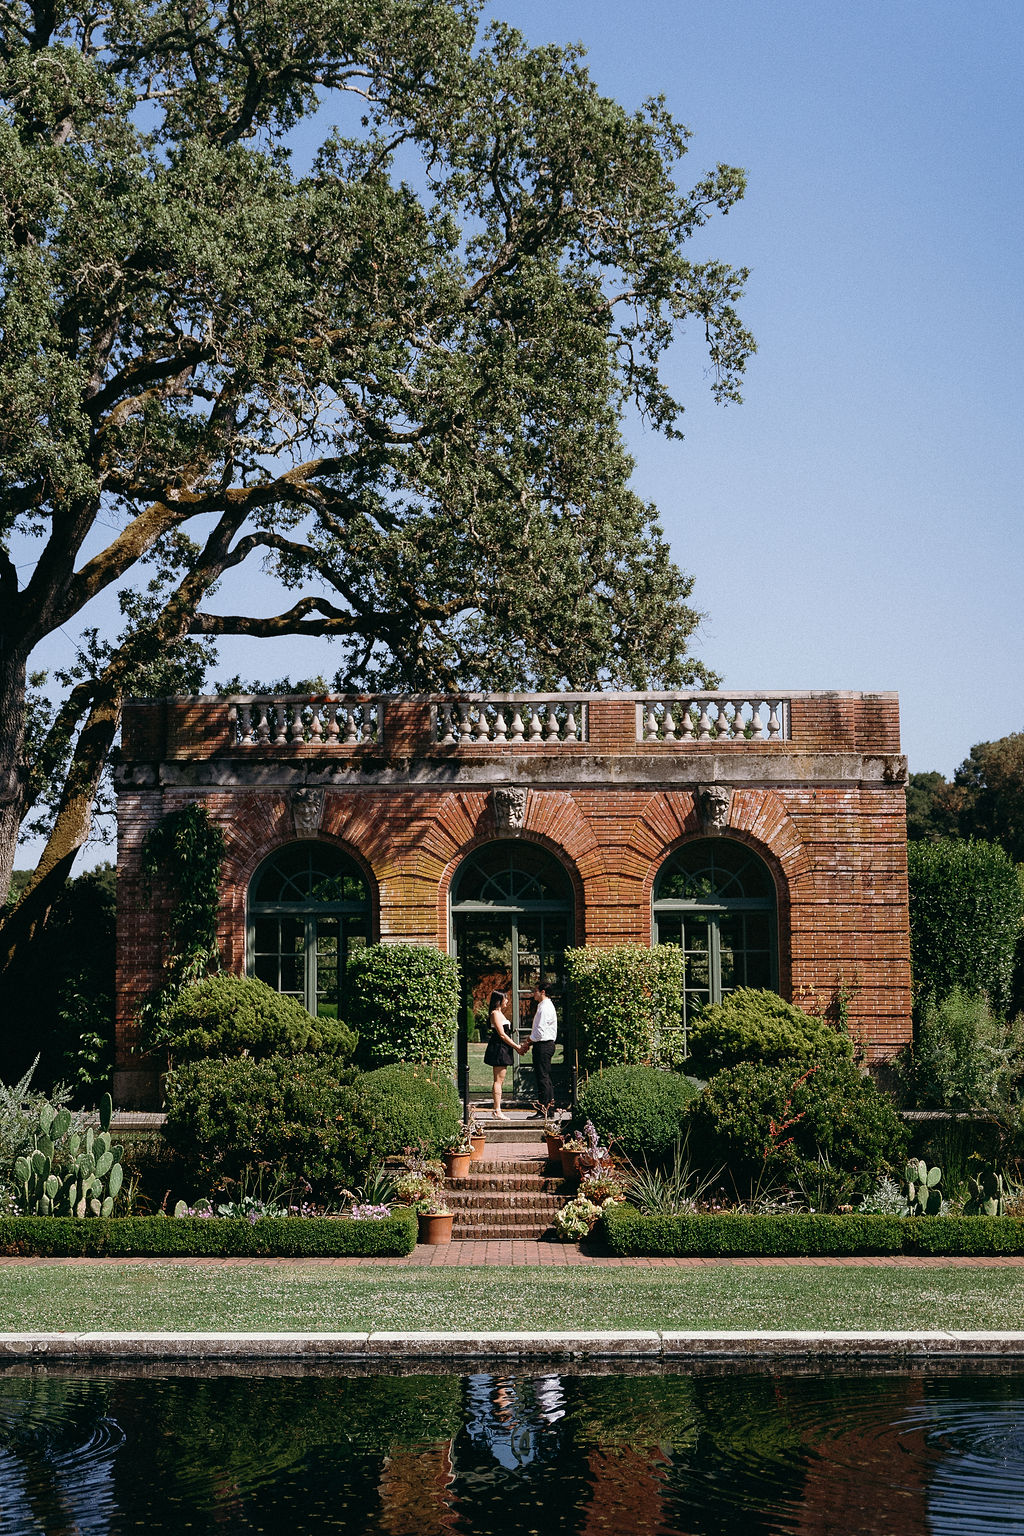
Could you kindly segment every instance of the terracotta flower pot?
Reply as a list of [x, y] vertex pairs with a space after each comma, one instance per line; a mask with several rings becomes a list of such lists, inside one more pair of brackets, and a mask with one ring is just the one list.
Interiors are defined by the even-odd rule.
[[452, 1236], [453, 1214], [427, 1214], [419, 1213], [418, 1218], [418, 1241], [422, 1244], [433, 1245], [450, 1243]]
[[545, 1133], [545, 1137], [547, 1146], [547, 1154], [550, 1159], [556, 1159], [560, 1157], [562, 1144], [562, 1137], [556, 1133]]
[[462, 1178], [468, 1176], [473, 1153], [452, 1152], [445, 1156], [446, 1175], [450, 1178]]
[[578, 1162], [580, 1154], [576, 1151], [570, 1151], [563, 1146], [560, 1150], [560, 1156], [562, 1164], [563, 1174], [566, 1178], [575, 1178], [578, 1174]]
[[472, 1152], [471, 1157], [478, 1158], [482, 1155], [486, 1142], [486, 1137], [482, 1134], [472, 1136]]

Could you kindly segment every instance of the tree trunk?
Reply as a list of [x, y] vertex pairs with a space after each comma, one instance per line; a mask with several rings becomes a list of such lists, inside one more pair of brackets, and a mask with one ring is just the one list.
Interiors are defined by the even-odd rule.
[[7, 899], [25, 807], [27, 785], [24, 760], [27, 654], [21, 649], [7, 648], [4, 635], [0, 634], [0, 909]]
[[105, 691], [96, 699], [77, 741], [53, 828], [37, 868], [17, 905], [0, 923], [0, 979], [9, 968], [19, 946], [27, 945], [46, 922], [53, 905], [70, 874], [79, 849], [86, 843], [91, 827], [92, 811], [100, 777], [120, 721], [122, 700], [121, 691]]

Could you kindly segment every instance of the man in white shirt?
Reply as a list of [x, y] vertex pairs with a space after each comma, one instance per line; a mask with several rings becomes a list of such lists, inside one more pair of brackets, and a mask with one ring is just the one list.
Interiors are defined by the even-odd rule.
[[[530, 1037], [538, 1103], [549, 1108], [554, 1104], [554, 1094], [550, 1071], [557, 1038], [557, 1014], [553, 1003], [548, 996], [546, 983], [538, 982], [532, 995], [536, 1006]], [[542, 1116], [542, 1111], [537, 1111], [535, 1118]]]

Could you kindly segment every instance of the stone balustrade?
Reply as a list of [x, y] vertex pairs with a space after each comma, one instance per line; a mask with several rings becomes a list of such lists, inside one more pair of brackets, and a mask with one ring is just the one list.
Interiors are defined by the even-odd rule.
[[701, 691], [691, 692], [651, 693], [637, 700], [637, 742], [702, 742], [714, 740], [777, 741], [789, 740], [791, 736], [789, 696], [764, 697], [748, 692]]
[[556, 746], [588, 740], [588, 694], [543, 694], [506, 695], [478, 694], [436, 699], [431, 703], [432, 737], [440, 745], [523, 744], [533, 746]]
[[286, 747], [301, 744], [332, 746], [350, 746], [380, 740], [382, 717], [381, 700], [363, 695], [330, 695], [315, 697], [296, 695], [265, 697], [238, 695], [225, 700], [233, 741], [240, 747]]

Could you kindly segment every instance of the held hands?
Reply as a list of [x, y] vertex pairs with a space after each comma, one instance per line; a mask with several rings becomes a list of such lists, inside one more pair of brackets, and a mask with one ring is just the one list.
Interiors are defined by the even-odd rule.
[[520, 1056], [525, 1055], [531, 1048], [531, 1041], [526, 1041], [516, 1046], [515, 1048]]

